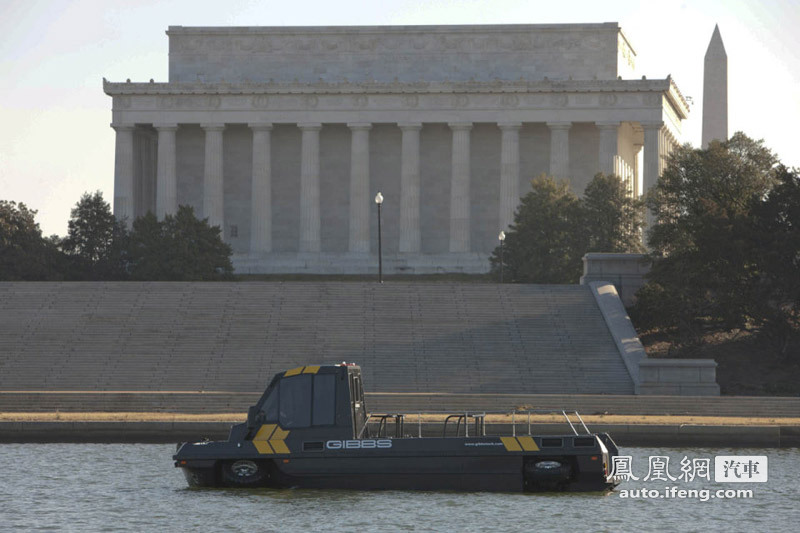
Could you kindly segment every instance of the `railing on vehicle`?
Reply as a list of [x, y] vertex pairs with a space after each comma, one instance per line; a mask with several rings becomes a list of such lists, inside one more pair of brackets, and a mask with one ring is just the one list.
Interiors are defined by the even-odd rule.
[[[517, 424], [527, 420], [527, 435], [532, 435], [532, 415], [555, 414], [561, 414], [575, 436], [580, 435], [579, 431], [581, 427], [587, 436], [592, 434], [579, 413], [575, 411], [538, 410], [531, 409], [527, 410], [493, 411], [469, 412], [436, 411], [416, 412], [417, 417], [418, 438], [422, 437], [423, 416], [444, 417], [442, 429], [442, 437], [461, 437], [463, 428], [463, 437], [478, 436], [486, 436], [486, 415], [505, 415], [511, 417], [511, 436], [517, 436]], [[410, 418], [412, 414], [390, 413], [368, 413], [365, 422], [356, 438], [362, 439], [368, 431], [371, 423], [374, 431], [370, 433], [376, 437], [391, 438], [401, 438], [405, 436], [404, 432], [406, 416]], [[390, 420], [394, 421], [394, 435], [390, 437], [388, 429]], [[448, 425], [455, 428], [453, 434], [448, 435]], [[573, 423], [572, 416], [578, 420]]]

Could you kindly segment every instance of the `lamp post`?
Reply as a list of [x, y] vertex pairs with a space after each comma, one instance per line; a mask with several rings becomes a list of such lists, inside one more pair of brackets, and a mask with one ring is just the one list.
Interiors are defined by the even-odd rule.
[[382, 283], [382, 242], [381, 219], [381, 207], [384, 199], [382, 194], [379, 191], [375, 197], [375, 203], [377, 204], [378, 212], [378, 245], [379, 267], [379, 283]]
[[498, 238], [500, 242], [500, 282], [502, 285], [503, 281], [504, 259], [503, 260], [504, 245], [504, 241], [506, 236], [504, 231], [500, 231]]

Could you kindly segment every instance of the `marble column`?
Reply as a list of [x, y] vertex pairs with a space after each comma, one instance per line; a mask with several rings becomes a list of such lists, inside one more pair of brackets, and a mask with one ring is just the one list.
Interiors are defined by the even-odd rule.
[[271, 252], [272, 246], [271, 231], [272, 227], [271, 202], [271, 136], [272, 124], [268, 123], [249, 123], [253, 135], [252, 142], [251, 208], [250, 237], [250, 254], [261, 254]]
[[669, 147], [668, 134], [666, 128], [661, 128], [658, 139], [659, 145], [659, 171], [658, 175], [661, 176], [665, 170], [667, 162], [667, 158], [669, 154]]
[[153, 124], [158, 133], [157, 167], [156, 215], [160, 221], [167, 215], [174, 215], [177, 211], [176, 155], [176, 132], [178, 128], [177, 124]]
[[224, 189], [223, 166], [223, 138], [224, 124], [200, 124], [205, 132], [204, 184], [203, 193], [203, 217], [208, 218], [208, 222], [211, 227], [219, 226], [223, 240], [227, 238], [224, 225]]
[[113, 212], [117, 219], [124, 222], [130, 230], [135, 215], [134, 190], [134, 177], [135, 173], [134, 158], [134, 125], [112, 125], [116, 132]]
[[404, 253], [419, 253], [421, 249], [420, 214], [420, 134], [422, 123], [400, 123], [399, 126], [402, 132], [401, 165], [400, 231], [399, 240], [399, 252]]
[[520, 170], [519, 147], [519, 131], [522, 123], [502, 123], [498, 124], [501, 130], [501, 158], [500, 181], [499, 214], [499, 224], [498, 231], [507, 229], [513, 221], [514, 212], [519, 201], [519, 174]]
[[303, 123], [298, 125], [302, 133], [301, 150], [300, 205], [300, 227], [299, 252], [320, 252], [321, 248], [320, 237], [320, 187], [319, 176], [320, 172], [319, 157], [319, 133], [321, 129], [321, 123]]
[[[656, 183], [661, 173], [662, 157], [662, 134], [663, 122], [656, 122], [654, 123], [641, 123], [644, 130], [643, 176], [643, 189], [642, 194], [646, 194]], [[648, 227], [652, 227], [657, 221], [649, 210], [647, 210], [646, 217], [646, 222]]]
[[604, 174], [609, 175], [617, 173], [615, 161], [618, 151], [618, 138], [619, 122], [595, 122], [599, 132], [598, 170]]
[[657, 122], [653, 123], [642, 123], [644, 135], [643, 174], [643, 185], [644, 189], [641, 193], [645, 194], [655, 185], [661, 172], [662, 146], [662, 122]]
[[639, 155], [643, 148], [643, 144], [635, 143], [633, 146], [634, 150], [633, 163], [634, 163], [633, 167], [631, 189], [634, 198], [637, 198], [643, 194], [642, 185], [642, 169], [639, 164]]
[[450, 234], [449, 251], [455, 253], [470, 252], [470, 131], [472, 127], [472, 123], [449, 123], [452, 133], [452, 151], [450, 205]]
[[369, 132], [372, 126], [368, 123], [348, 123], [351, 133], [350, 199], [349, 226], [349, 252], [366, 253], [370, 250], [369, 213], [370, 204], [369, 175]]
[[570, 176], [569, 165], [569, 130], [572, 124], [571, 122], [547, 122], [551, 134], [550, 155], [550, 176], [560, 178], [567, 178]]
[[138, 167], [138, 173], [134, 180], [136, 184], [134, 199], [134, 218], [143, 216], [149, 212], [155, 213], [156, 190], [155, 192], [157, 170], [156, 166], [157, 135], [148, 129], [142, 129], [134, 134], [135, 151], [138, 161], [134, 168]]

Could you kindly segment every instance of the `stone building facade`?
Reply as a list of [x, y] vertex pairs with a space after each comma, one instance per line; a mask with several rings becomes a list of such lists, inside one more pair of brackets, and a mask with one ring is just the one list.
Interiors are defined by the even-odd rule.
[[379, 190], [385, 198], [382, 211], [384, 267], [388, 272], [485, 272], [499, 232], [508, 227], [520, 197], [528, 191], [530, 179], [542, 173], [569, 179], [578, 195], [597, 171], [620, 174], [637, 196], [654, 183], [663, 166], [664, 156], [677, 144], [689, 107], [672, 79], [635, 79], [635, 52], [616, 23], [553, 25], [337, 27], [169, 27], [169, 79], [167, 83], [104, 82], [104, 92], [112, 97], [112, 126], [116, 132], [114, 213], [128, 222], [150, 210], [162, 217], [186, 203], [223, 230], [224, 239], [233, 246], [236, 272], [366, 273], [377, 269], [377, 215], [373, 198]]

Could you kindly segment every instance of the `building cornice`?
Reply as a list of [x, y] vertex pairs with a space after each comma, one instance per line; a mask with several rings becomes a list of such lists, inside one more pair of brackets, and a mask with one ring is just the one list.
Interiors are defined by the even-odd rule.
[[135, 95], [205, 95], [282, 94], [390, 94], [473, 93], [547, 93], [650, 92], [667, 93], [688, 115], [688, 105], [671, 78], [650, 80], [557, 80], [525, 81], [497, 80], [489, 82], [470, 81], [464, 82], [441, 81], [437, 82], [369, 82], [365, 83], [345, 82], [287, 83], [281, 82], [255, 83], [248, 82], [234, 83], [221, 82], [217, 83], [193, 82], [166, 83], [112, 82], [103, 78], [103, 91], [110, 96]]
[[690, 109], [689, 104], [676, 84], [670, 75], [665, 80], [670, 83], [667, 92], [667, 97], [675, 110], [682, 120], [688, 118]]
[[619, 31], [619, 25], [616, 21], [602, 23], [552, 24], [515, 24], [453, 25], [397, 25], [375, 26], [212, 26], [203, 27], [169, 26], [166, 35], [188, 35], [193, 36], [210, 35], [231, 36], [254, 35], [291, 35], [304, 34], [308, 35], [343, 34], [347, 35], [358, 34], [376, 34], [380, 35], [391, 34], [416, 33], [438, 34], [487, 33], [529, 32], [598, 31]]

